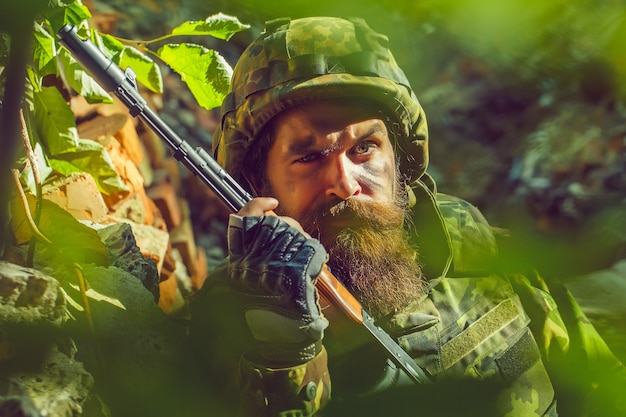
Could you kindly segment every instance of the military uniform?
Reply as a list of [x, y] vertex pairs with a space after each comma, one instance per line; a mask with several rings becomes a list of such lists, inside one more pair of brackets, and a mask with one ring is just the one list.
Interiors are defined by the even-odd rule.
[[[427, 373], [438, 379], [446, 377], [498, 378], [516, 386], [514, 399], [501, 398], [503, 411], [519, 410], [521, 406], [525, 412], [511, 415], [554, 415], [554, 393], [533, 337], [528, 328], [529, 320], [509, 282], [491, 271], [495, 254], [495, 240], [486, 224], [474, 218], [464, 202], [446, 197], [435, 204], [421, 204], [414, 209], [424, 223], [427, 213], [430, 224], [437, 221], [439, 227], [429, 236], [416, 231], [416, 237], [434, 243], [422, 252], [433, 260], [433, 265], [424, 259], [424, 269], [430, 277], [428, 292], [405, 308], [388, 317], [382, 325]], [[331, 346], [330, 366], [326, 349], [316, 358], [303, 366], [280, 370], [260, 368], [249, 361], [238, 362], [253, 343], [239, 312], [238, 299], [231, 294], [225, 268], [220, 268], [211, 275], [194, 305], [194, 320], [207, 321], [197, 330], [204, 335], [213, 335], [202, 350], [220, 381], [229, 381], [234, 392], [240, 392], [250, 415], [263, 415], [263, 409], [270, 415], [280, 415], [278, 411], [299, 410], [308, 416], [318, 410], [330, 397], [333, 363], [333, 352], [338, 352], [336, 369], [343, 383], [349, 393], [333, 392], [333, 396], [360, 395], [356, 388], [368, 392], [405, 384], [399, 371], [390, 371], [384, 359], [373, 366], [379, 368], [368, 371], [370, 381], [358, 380], [342, 374], [353, 372], [361, 365], [345, 360], [355, 353], [341, 349], [340, 335], [330, 329], [326, 338]], [[477, 259], [453, 258], [453, 245], [463, 245], [464, 234], [484, 251], [476, 251]], [[424, 187], [421, 192], [428, 196], [429, 202], [435, 202], [433, 194]], [[440, 242], [444, 252], [440, 253], [435, 242]]]
[[[564, 320], [546, 286], [538, 275], [508, 272], [499, 260], [495, 235], [478, 210], [462, 200], [436, 193], [434, 182], [426, 175], [428, 135], [425, 116], [405, 77], [387, 48], [387, 39], [357, 19], [309, 18], [292, 21], [284, 19], [268, 23], [266, 31], [248, 48], [235, 68], [232, 90], [222, 106], [222, 118], [214, 140], [214, 153], [220, 162], [237, 180], [246, 181], [244, 157], [268, 121], [285, 109], [314, 100], [356, 96], [379, 104], [386, 115], [394, 115], [394, 139], [399, 146], [396, 156], [407, 181], [413, 218], [411, 234], [429, 287], [408, 306], [377, 321], [436, 383], [428, 387], [412, 387], [412, 396], [420, 392], [435, 393], [438, 385], [457, 380], [488, 381], [492, 389], [486, 397], [494, 406], [485, 406], [483, 415], [522, 416], [557, 416], [558, 392], [579, 392], [579, 387], [556, 392], [545, 365], [570, 366], [565, 354], [575, 351], [575, 361], [600, 360], [604, 367], [621, 367], [566, 292], [560, 295], [569, 310]], [[226, 263], [211, 274], [193, 305], [192, 339], [211, 368], [213, 380], [234, 396], [232, 402], [242, 415], [269, 416], [305, 416], [332, 411], [332, 404], [376, 398], [377, 393], [400, 391], [406, 384], [406, 378], [386, 360], [355, 336], [331, 325], [323, 341], [325, 346], [313, 359], [297, 366], [275, 369], [259, 366], [247, 353], [255, 344], [242, 313], [244, 306], [230, 288]], [[599, 382], [590, 378], [589, 386]]]

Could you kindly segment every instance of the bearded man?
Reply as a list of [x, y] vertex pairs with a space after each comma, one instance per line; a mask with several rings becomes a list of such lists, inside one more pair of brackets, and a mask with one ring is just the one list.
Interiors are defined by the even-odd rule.
[[[229, 220], [229, 260], [211, 274], [194, 304], [192, 334], [211, 366], [213, 380], [240, 399], [235, 405], [243, 415], [267, 416], [308, 415], [332, 411], [331, 404], [406, 386], [406, 375], [357, 332], [329, 324], [332, 306], [321, 307], [315, 284], [325, 262], [336, 277], [435, 383], [426, 388], [412, 387], [413, 401], [422, 402], [446, 381], [471, 379], [493, 382], [498, 389], [489, 392], [494, 407], [483, 404], [479, 415], [557, 416], [555, 389], [544, 364], [549, 354], [570, 349], [568, 331], [540, 277], [501, 273], [494, 233], [477, 209], [464, 201], [438, 193], [433, 180], [426, 174], [428, 134], [424, 112], [387, 46], [388, 38], [371, 30], [362, 20], [321, 17], [267, 22], [266, 30], [247, 48], [235, 68], [230, 93], [222, 106], [220, 127], [214, 136], [214, 154], [228, 172], [251, 189], [256, 197]], [[611, 355], [584, 318], [576, 315], [575, 327], [586, 334], [585, 356]]]

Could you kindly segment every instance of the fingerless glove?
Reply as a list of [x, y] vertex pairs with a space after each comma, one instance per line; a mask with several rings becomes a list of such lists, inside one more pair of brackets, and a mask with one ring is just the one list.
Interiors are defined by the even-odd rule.
[[292, 366], [312, 360], [321, 350], [323, 334], [328, 322], [321, 312], [315, 283], [327, 259], [327, 254], [320, 242], [305, 235], [276, 216], [246, 217], [231, 215], [229, 223], [228, 240], [230, 260], [229, 267], [229, 282], [232, 289], [241, 298], [246, 321], [253, 337], [258, 343], [250, 353], [253, 357], [249, 359], [266, 366]]

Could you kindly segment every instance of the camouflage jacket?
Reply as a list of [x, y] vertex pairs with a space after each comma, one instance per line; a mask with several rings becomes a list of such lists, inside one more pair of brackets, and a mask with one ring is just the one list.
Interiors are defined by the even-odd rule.
[[[566, 291], [558, 290], [559, 308], [545, 282], [536, 274], [505, 273], [497, 258], [496, 239], [490, 227], [476, 208], [461, 200], [432, 192], [433, 188], [420, 183], [415, 187], [414, 222], [416, 243], [428, 282], [428, 292], [403, 309], [379, 323], [436, 382], [427, 386], [412, 386], [373, 344], [357, 342], [358, 336], [342, 329], [333, 329], [333, 320], [324, 340], [326, 348], [308, 364], [286, 369], [267, 369], [246, 360], [246, 352], [253, 344], [236, 298], [229, 290], [225, 264], [213, 272], [193, 305], [192, 336], [210, 367], [213, 379], [230, 394], [239, 414], [249, 416], [380, 415], [381, 405], [393, 401], [392, 410], [413, 410], [420, 403], [420, 415], [431, 415], [530, 416], [556, 416], [558, 408], [561, 415], [597, 415], [598, 409], [614, 407], [613, 400], [606, 394], [617, 380], [622, 387], [625, 380], [610, 378], [597, 370], [623, 369]], [[586, 401], [595, 392], [603, 392], [593, 401]]]

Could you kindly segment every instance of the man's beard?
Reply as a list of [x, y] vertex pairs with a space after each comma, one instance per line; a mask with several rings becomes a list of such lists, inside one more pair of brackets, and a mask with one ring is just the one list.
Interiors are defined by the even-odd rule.
[[395, 204], [385, 204], [348, 199], [332, 206], [319, 209], [307, 214], [301, 222], [304, 229], [320, 240], [329, 253], [330, 258], [328, 264], [333, 273], [359, 301], [368, 312], [377, 319], [399, 310], [418, 298], [426, 290], [416, 248], [411, 247], [404, 225], [405, 217], [405, 200], [400, 195]]

